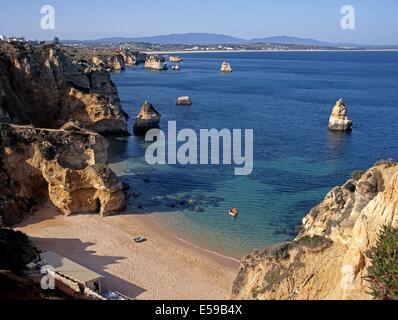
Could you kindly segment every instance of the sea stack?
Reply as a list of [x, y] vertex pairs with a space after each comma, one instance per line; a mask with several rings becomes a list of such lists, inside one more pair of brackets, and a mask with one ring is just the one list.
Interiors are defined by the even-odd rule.
[[133, 129], [136, 136], [144, 136], [149, 130], [154, 129], [158, 129], [160, 124], [161, 115], [153, 106], [149, 101], [145, 101], [141, 108], [141, 109], [137, 116]]
[[170, 56], [169, 60], [170, 62], [179, 63], [183, 61], [183, 59], [181, 57], [177, 56]]
[[225, 61], [221, 66], [221, 70], [219, 71], [226, 73], [231, 73], [233, 71], [230, 63]]
[[191, 101], [190, 97], [186, 96], [181, 96], [183, 97], [179, 97], [176, 102], [176, 105], [187, 106], [193, 105], [192, 104], [192, 99]]
[[336, 102], [336, 104], [333, 109], [329, 122], [329, 129], [333, 131], [352, 131], [352, 128], [353, 124], [352, 120], [348, 118], [347, 113], [347, 109], [346, 107], [343, 99], [341, 99]]
[[146, 59], [145, 64], [145, 69], [162, 71], [163, 70], [167, 70], [167, 66], [164, 62], [164, 58], [160, 56], [150, 56]]
[[107, 58], [107, 65], [114, 71], [118, 71], [125, 70], [125, 62], [123, 57], [121, 54], [117, 53], [118, 54], [114, 54], [114, 55]]
[[133, 56], [129, 50], [125, 48], [121, 48], [119, 52], [120, 55], [122, 56], [125, 63], [127, 65], [132, 66], [130, 65], [135, 65], [136, 63], [135, 57]]

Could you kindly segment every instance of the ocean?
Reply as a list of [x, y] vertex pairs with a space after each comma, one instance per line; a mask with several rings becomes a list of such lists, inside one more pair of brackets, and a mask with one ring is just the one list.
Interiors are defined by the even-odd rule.
[[[177, 236], [207, 249], [229, 256], [239, 258], [253, 250], [294, 238], [297, 227], [308, 212], [323, 199], [330, 189], [345, 182], [355, 170], [368, 168], [381, 159], [398, 159], [398, 52], [247, 52], [243, 53], [197, 53], [181, 55], [184, 61], [179, 72], [170, 70], [164, 72], [148, 71], [139, 66], [111, 75], [118, 88], [124, 110], [130, 115], [129, 130], [132, 131], [134, 120], [143, 102], [148, 99], [162, 115], [161, 128], [167, 130], [168, 121], [176, 121], [178, 129], [190, 128], [197, 132], [201, 129], [254, 129], [254, 170], [250, 176], [234, 176], [234, 166], [226, 165], [215, 166], [207, 165], [190, 166], [174, 165], [148, 166], [144, 157], [147, 145], [143, 138], [133, 137], [112, 140], [109, 153], [111, 166], [125, 184], [129, 184], [128, 205], [130, 210], [143, 210], [154, 213], [154, 218], [161, 224], [175, 232]], [[354, 122], [353, 133], [333, 133], [328, 130], [328, 120], [333, 106], [338, 98], [344, 98], [350, 117]], [[189, 95], [193, 101], [192, 107], [175, 106], [176, 97]], [[225, 60], [230, 62], [234, 70], [232, 74], [223, 74], [218, 71]], [[238, 207], [240, 214], [236, 220], [227, 214], [229, 207]]]

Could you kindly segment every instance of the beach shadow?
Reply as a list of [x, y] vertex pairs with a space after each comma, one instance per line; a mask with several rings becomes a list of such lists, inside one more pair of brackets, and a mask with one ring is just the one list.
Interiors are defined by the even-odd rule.
[[37, 206], [32, 208], [33, 214], [29, 216], [17, 224], [16, 223], [15, 228], [22, 228], [33, 225], [38, 224], [44, 221], [54, 220], [57, 216], [62, 215], [60, 211], [52, 205], [48, 203], [49, 204], [47, 204], [43, 206]]
[[[102, 287], [104, 292], [109, 291], [107, 290], [117, 291], [130, 298], [135, 299], [142, 294], [146, 292], [146, 290], [127, 281], [111, 274], [107, 272], [107, 268], [112, 265], [119, 264], [128, 257], [114, 256], [104, 256], [96, 255], [95, 251], [88, 249], [96, 244], [92, 242], [83, 242], [79, 239], [49, 239], [32, 237], [31, 239], [38, 248], [43, 252], [48, 251], [52, 251], [85, 267], [103, 276]], [[52, 248], [58, 248], [55, 250]]]

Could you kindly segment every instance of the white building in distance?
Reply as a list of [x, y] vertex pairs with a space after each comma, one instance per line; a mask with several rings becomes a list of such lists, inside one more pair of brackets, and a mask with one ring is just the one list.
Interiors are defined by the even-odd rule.
[[12, 36], [14, 37], [10, 37], [6, 40], [8, 40], [8, 42], [21, 42], [19, 43], [25, 42], [25, 38], [23, 37], [16, 37]]

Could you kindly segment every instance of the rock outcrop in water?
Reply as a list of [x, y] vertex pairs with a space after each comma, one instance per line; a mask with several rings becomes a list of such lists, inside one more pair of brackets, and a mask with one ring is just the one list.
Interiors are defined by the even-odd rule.
[[[123, 54], [117, 53], [116, 54], [109, 56], [106, 61], [107, 65], [110, 69], [114, 71], [118, 71], [125, 70], [126, 64]], [[129, 56], [126, 56], [126, 60], [127, 58]]]
[[181, 96], [183, 97], [179, 97], [176, 102], [176, 105], [188, 106], [192, 105], [192, 101], [190, 97], [186, 96]]
[[167, 70], [167, 66], [164, 62], [164, 58], [163, 60], [162, 57], [154, 55], [152, 56], [147, 57], [145, 64], [145, 69], [154, 70], [160, 71]]
[[345, 106], [344, 100], [342, 99], [341, 99], [336, 102], [336, 104], [333, 109], [329, 122], [329, 129], [333, 131], [352, 131], [353, 121], [348, 118], [347, 113], [347, 109]]
[[58, 128], [71, 120], [80, 122], [85, 128], [105, 134], [111, 134], [124, 135], [128, 134], [125, 114], [122, 109], [116, 87], [111, 80], [108, 72], [102, 67], [88, 67], [83, 64], [74, 64], [67, 56], [58, 45], [47, 45], [31, 46], [24, 44], [16, 44], [0, 43], [0, 121], [10, 121], [21, 124], [32, 124], [37, 127]]
[[221, 64], [221, 70], [219, 71], [226, 73], [231, 73], [233, 71], [232, 68], [231, 64], [228, 62], [223, 62], [222, 66]]
[[0, 134], [0, 189], [1, 193], [0, 206], [0, 213], [5, 224], [13, 224], [31, 210], [33, 205], [42, 205], [49, 202], [66, 215], [81, 213], [98, 213], [104, 215], [112, 214], [123, 209], [125, 204], [125, 198], [122, 185], [116, 176], [106, 164], [108, 143], [106, 139], [96, 133], [82, 129], [77, 123], [67, 123], [61, 130], [41, 129], [28, 126], [1, 124]]
[[176, 63], [180, 63], [184, 60], [180, 57], [178, 56], [170, 56], [169, 59], [170, 62]]
[[379, 232], [385, 225], [398, 226], [398, 164], [388, 161], [382, 161], [363, 174], [353, 175], [353, 179], [346, 182], [343, 186], [332, 189], [321, 204], [316, 207], [304, 218], [302, 227], [297, 238], [293, 241], [252, 253], [242, 260], [240, 271], [233, 288], [233, 299], [265, 299], [269, 300], [290, 299], [371, 299], [369, 285], [366, 279], [370, 263], [367, 252], [375, 246]]
[[137, 52], [132, 52], [129, 50], [124, 48], [120, 50], [120, 53], [123, 58], [126, 65], [135, 65], [143, 63], [145, 63], [147, 56], [146, 58], [146, 54], [144, 54]]
[[150, 130], [159, 128], [161, 117], [160, 113], [156, 110], [150, 102], [145, 101], [141, 108], [141, 109], [137, 116], [134, 126], [133, 130], [135, 135], [139, 136], [143, 136]]

